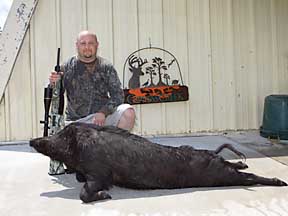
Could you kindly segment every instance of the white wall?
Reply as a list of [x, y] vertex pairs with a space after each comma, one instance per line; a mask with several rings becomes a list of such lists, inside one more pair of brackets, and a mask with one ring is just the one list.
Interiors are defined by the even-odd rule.
[[43, 117], [43, 89], [47, 82], [48, 75], [55, 65], [57, 47], [61, 47], [62, 61], [76, 52], [74, 46], [76, 36], [81, 29], [88, 29], [97, 33], [100, 43], [99, 54], [113, 61], [121, 79], [125, 60], [129, 54], [138, 49], [149, 46], [149, 38], [153, 45], [166, 49], [173, 53], [179, 61], [184, 82], [189, 88], [190, 99], [186, 102], [136, 105], [137, 123], [134, 132], [141, 134], [175, 134], [199, 131], [213, 131], [231, 129], [257, 129], [261, 125], [264, 101], [265, 96], [272, 94], [286, 94], [288, 90], [288, 42], [288, 0], [144, 0], [40, 0], [26, 36], [4, 96], [0, 105], [0, 140], [20, 140], [42, 135], [42, 126], [38, 123]]

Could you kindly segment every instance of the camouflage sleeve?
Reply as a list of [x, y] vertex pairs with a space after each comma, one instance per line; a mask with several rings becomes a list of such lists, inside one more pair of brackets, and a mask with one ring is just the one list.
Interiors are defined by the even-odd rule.
[[[61, 63], [60, 67], [60, 71], [64, 73], [64, 68], [65, 68], [63, 63], [62, 65]], [[50, 84], [50, 82], [48, 82], [48, 86], [51, 88], [53, 88], [53, 85]], [[62, 82], [63, 84], [63, 80], [62, 78]], [[62, 77], [63, 79], [63, 74]], [[63, 89], [64, 91], [64, 86]]]
[[108, 86], [109, 96], [110, 97], [108, 102], [103, 106], [101, 108], [99, 111], [99, 112], [103, 112], [105, 115], [106, 116], [114, 112], [117, 107], [118, 106], [124, 102], [124, 93], [122, 88], [121, 87], [121, 83], [117, 74], [117, 72], [113, 65], [109, 65], [106, 70], [107, 74], [108, 82], [107, 81]]

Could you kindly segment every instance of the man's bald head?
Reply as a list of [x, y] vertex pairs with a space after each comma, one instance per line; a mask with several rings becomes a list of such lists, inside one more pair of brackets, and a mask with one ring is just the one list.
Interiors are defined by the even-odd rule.
[[78, 34], [76, 42], [76, 46], [78, 54], [78, 59], [83, 62], [86, 63], [90, 63], [94, 61], [95, 61], [97, 55], [98, 45], [99, 45], [96, 34], [90, 32], [86, 30], [84, 31], [82, 31]]
[[92, 33], [87, 30], [83, 30], [85, 31], [81, 31], [78, 35], [76, 39], [76, 43], [77, 42], [83, 38], [85, 36], [90, 36], [94, 38], [96, 42], [98, 42], [96, 34]]

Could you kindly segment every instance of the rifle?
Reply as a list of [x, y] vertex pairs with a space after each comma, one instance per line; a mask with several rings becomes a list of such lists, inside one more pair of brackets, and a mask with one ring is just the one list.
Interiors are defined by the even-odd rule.
[[49, 126], [49, 112], [51, 104], [53, 90], [48, 84], [48, 87], [44, 88], [44, 106], [45, 112], [44, 117], [44, 121], [41, 120], [40, 123], [43, 124], [44, 124], [44, 128], [43, 137], [44, 137], [48, 136]]
[[[61, 75], [61, 79], [56, 83], [54, 87], [51, 87], [49, 84], [44, 90], [44, 104], [45, 110], [44, 121], [40, 121], [41, 124], [44, 124], [44, 129], [43, 136], [45, 136], [52, 135], [56, 133], [64, 127], [64, 118], [63, 114], [64, 108], [64, 93], [63, 88], [62, 77]], [[50, 162], [48, 175], [55, 175], [64, 174], [65, 170], [62, 162], [56, 161], [51, 159]], [[55, 71], [59, 74], [61, 69], [60, 68], [60, 48], [58, 48], [57, 57], [57, 63], [55, 67]], [[50, 105], [51, 107], [51, 115], [49, 115]], [[49, 117], [50, 119], [52, 121], [49, 121]]]

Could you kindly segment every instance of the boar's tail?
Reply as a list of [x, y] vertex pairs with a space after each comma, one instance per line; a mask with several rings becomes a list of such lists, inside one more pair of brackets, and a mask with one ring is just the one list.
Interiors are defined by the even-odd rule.
[[236, 149], [230, 144], [222, 144], [222, 145], [218, 147], [215, 151], [216, 154], [220, 153], [222, 150], [226, 148], [227, 149], [228, 149], [233, 152], [244, 160], [246, 160], [246, 156], [241, 152]]

